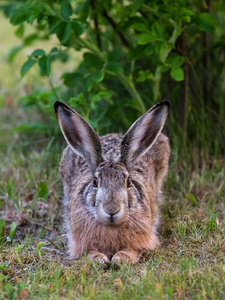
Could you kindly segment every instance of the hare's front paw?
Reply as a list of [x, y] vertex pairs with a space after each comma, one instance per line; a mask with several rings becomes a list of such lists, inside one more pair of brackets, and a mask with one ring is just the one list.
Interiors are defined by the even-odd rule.
[[113, 257], [111, 261], [111, 263], [118, 265], [120, 265], [124, 263], [129, 263], [134, 264], [138, 262], [140, 255], [138, 252], [134, 251], [127, 251], [123, 250], [125, 251], [120, 251], [116, 253]]
[[92, 264], [96, 264], [101, 268], [106, 269], [110, 266], [110, 262], [107, 256], [104, 254], [97, 251], [92, 251], [88, 253], [87, 258], [91, 260]]

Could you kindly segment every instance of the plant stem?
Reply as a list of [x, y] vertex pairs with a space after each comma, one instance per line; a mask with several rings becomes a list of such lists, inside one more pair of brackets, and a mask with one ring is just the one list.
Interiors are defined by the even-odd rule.
[[96, 41], [98, 45], [98, 47], [101, 51], [102, 49], [102, 47], [101, 36], [99, 28], [98, 15], [96, 11], [95, 2], [94, 0], [90, 0], [90, 3], [93, 11], [94, 17], [94, 25], [95, 29]]
[[105, 55], [101, 52], [99, 50], [95, 45], [88, 41], [79, 37], [76, 38], [76, 42], [79, 41], [79, 42], [83, 47], [84, 48], [88, 49], [89, 50], [93, 53], [96, 54], [101, 61], [105, 61]]
[[132, 98], [137, 100], [139, 104], [140, 111], [142, 114], [146, 112], [146, 109], [144, 104], [143, 101], [135, 88], [135, 87], [132, 81], [126, 76], [122, 73], [110, 73], [113, 75], [117, 77], [127, 90], [130, 94], [132, 97]]

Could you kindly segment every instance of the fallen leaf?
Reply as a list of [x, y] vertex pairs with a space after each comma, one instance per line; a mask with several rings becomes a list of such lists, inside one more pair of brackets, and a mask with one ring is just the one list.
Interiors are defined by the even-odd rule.
[[7, 108], [11, 108], [12, 106], [12, 97], [8, 96], [6, 99], [6, 104]]
[[182, 293], [177, 284], [176, 289], [178, 293], [178, 294], [179, 299], [182, 295]]
[[21, 290], [19, 298], [21, 299], [25, 299], [26, 293], [27, 293], [25, 289]]
[[20, 278], [16, 277], [15, 278], [16, 283], [19, 283], [19, 279]]
[[161, 287], [160, 283], [156, 282], [156, 288], [157, 292], [159, 292], [161, 288]]
[[90, 273], [88, 267], [87, 261], [85, 261], [84, 265], [84, 269], [87, 275], [91, 274]]
[[217, 216], [215, 219], [217, 226], [218, 228], [220, 224], [219, 221], [218, 217]]
[[51, 293], [53, 290], [53, 288], [50, 282], [49, 286]]
[[122, 282], [120, 278], [116, 278], [115, 281], [119, 288], [122, 288], [123, 284], [122, 286]]

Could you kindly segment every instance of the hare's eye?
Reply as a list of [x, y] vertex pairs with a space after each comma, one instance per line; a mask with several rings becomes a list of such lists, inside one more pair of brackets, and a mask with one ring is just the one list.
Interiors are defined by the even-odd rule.
[[95, 177], [93, 180], [93, 185], [94, 187], [98, 187], [98, 179]]
[[127, 187], [130, 187], [131, 185], [131, 181], [130, 177], [128, 177], [127, 182]]

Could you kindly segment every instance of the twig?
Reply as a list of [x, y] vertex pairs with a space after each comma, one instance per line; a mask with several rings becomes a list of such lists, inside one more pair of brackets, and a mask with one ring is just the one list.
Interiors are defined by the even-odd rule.
[[100, 50], [102, 50], [102, 45], [101, 41], [99, 28], [98, 17], [96, 10], [95, 4], [95, 0], [90, 0], [91, 7], [93, 11], [94, 15], [94, 21], [95, 31], [97, 43]]
[[144, 17], [142, 18], [148, 19], [148, 17], [146, 13], [144, 13], [140, 8], [139, 13]]
[[127, 39], [125, 37], [118, 29], [116, 24], [112, 18], [108, 15], [105, 9], [104, 9], [102, 13], [102, 14], [107, 20], [114, 30], [119, 36], [123, 44], [128, 48], [129, 48], [129, 43]]

